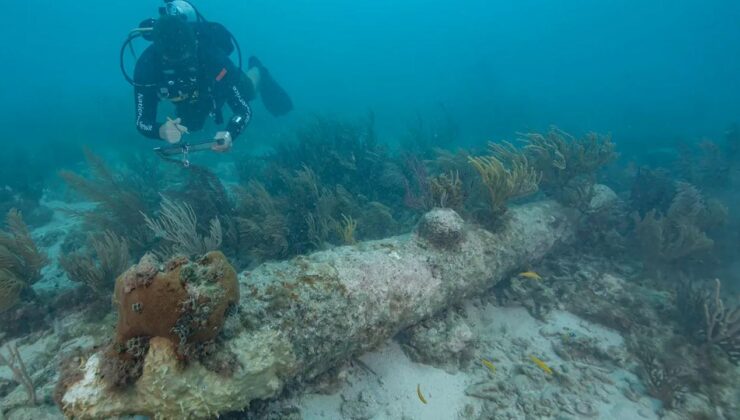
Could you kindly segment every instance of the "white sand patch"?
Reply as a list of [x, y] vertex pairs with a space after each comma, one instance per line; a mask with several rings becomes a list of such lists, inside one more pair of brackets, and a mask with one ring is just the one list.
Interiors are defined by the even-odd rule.
[[52, 243], [45, 246], [40, 246], [40, 250], [48, 256], [49, 264], [42, 269], [42, 278], [34, 285], [34, 289], [38, 291], [69, 287], [74, 286], [59, 265], [58, 260], [61, 253], [61, 248], [67, 235], [81, 222], [80, 218], [75, 216], [75, 213], [86, 211], [94, 208], [95, 204], [86, 202], [71, 203], [53, 200], [55, 201], [45, 201], [41, 203], [54, 211], [50, 222], [32, 231], [32, 236], [37, 243], [46, 241], [41, 239], [47, 237], [54, 239]]
[[[614, 366], [605, 366], [581, 360], [566, 361], [559, 357], [552, 347], [565, 337], [589, 337], [603, 351], [624, 350], [624, 340], [617, 332], [586, 321], [568, 312], [554, 311], [545, 322], [534, 319], [523, 307], [499, 307], [469, 303], [465, 308], [467, 320], [480, 340], [479, 357], [493, 361], [496, 370], [492, 373], [477, 359], [465, 370], [453, 375], [434, 367], [416, 363], [409, 359], [394, 340], [360, 358], [374, 373], [357, 366], [349, 370], [346, 382], [339, 391], [331, 395], [305, 394], [295, 400], [305, 419], [346, 419], [359, 418], [382, 419], [445, 419], [486, 418], [491, 413], [483, 410], [483, 399], [467, 395], [465, 390], [476, 384], [502, 381], [514, 387], [515, 393], [506, 396], [512, 405], [498, 407], [495, 412], [503, 418], [525, 418], [531, 407], [521, 406], [527, 402], [537, 404], [548, 399], [568, 418], [627, 419], [657, 419], [655, 400], [635, 392], [640, 381], [630, 372]], [[550, 376], [539, 369], [529, 358], [530, 353], [543, 360], [557, 373]], [[566, 377], [576, 382], [575, 388], [565, 388], [561, 380]], [[421, 403], [416, 393], [417, 383], [428, 403]], [[537, 415], [532, 418], [554, 418], [558, 416]], [[488, 402], [489, 407], [497, 404], [495, 399]], [[630, 389], [632, 400], [624, 394]], [[530, 370], [528, 374], [522, 374], [522, 368]]]
[[[367, 411], [374, 414], [371, 418], [382, 419], [399, 419], [403, 417], [410, 419], [448, 420], [457, 418], [466, 403], [473, 401], [464, 394], [466, 377], [464, 374], [450, 375], [443, 370], [413, 362], [403, 352], [397, 342], [391, 341], [376, 351], [364, 355], [360, 359], [378, 375], [357, 368], [351, 372], [346, 385], [339, 393], [332, 395], [306, 394], [300, 398], [299, 406], [305, 419], [339, 419], [344, 417], [341, 408], [344, 399], [357, 400], [359, 394], [372, 405]], [[422, 403], [416, 393], [418, 384], [428, 404]]]
[[[594, 418], [612, 419], [617, 418], [642, 419], [660, 418], [655, 412], [659, 406], [657, 401], [645, 395], [639, 379], [631, 372], [619, 368], [590, 363], [586, 361], [565, 361], [554, 352], [553, 345], [566, 337], [586, 337], [594, 340], [597, 348], [605, 352], [626, 352], [624, 338], [615, 331], [584, 320], [568, 312], [556, 310], [549, 314], [546, 322], [535, 319], [522, 307], [496, 307], [490, 304], [479, 308], [469, 303], [466, 307], [466, 313], [476, 332], [490, 346], [483, 345], [490, 350], [490, 359], [496, 362], [497, 369], [510, 374], [518, 364], [535, 364], [528, 356], [533, 355], [544, 361], [556, 372], [566, 374], [583, 369], [590, 369], [603, 374], [604, 380], [585, 384], [594, 393], [582, 396], [584, 400], [591, 404], [595, 413]], [[552, 383], [541, 393], [558, 392], [568, 395], [557, 384]], [[626, 390], [632, 390], [631, 396], [636, 402], [624, 395]]]
[[[14, 344], [18, 346], [18, 351], [22, 359], [30, 374], [32, 375], [37, 371], [43, 368], [50, 358], [53, 357], [52, 349], [58, 346], [58, 338], [53, 334], [47, 334], [39, 339], [28, 344], [18, 345], [15, 339]], [[0, 367], [0, 378], [9, 379], [13, 379], [13, 374], [10, 368], [4, 365]], [[8, 351], [5, 345], [0, 350], [8, 359]]]

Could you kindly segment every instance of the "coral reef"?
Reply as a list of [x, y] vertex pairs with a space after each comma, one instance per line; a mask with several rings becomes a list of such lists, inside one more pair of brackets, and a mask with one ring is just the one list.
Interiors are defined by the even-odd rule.
[[[371, 117], [350, 123], [322, 117], [308, 123], [289, 141], [262, 155], [257, 148], [235, 162], [239, 183], [233, 184], [228, 165], [184, 168], [145, 158], [109, 166], [89, 151], [87, 172], [63, 172], [69, 186], [93, 204], [66, 205], [52, 187], [44, 202], [85, 216], [82, 223], [55, 215], [52, 226], [33, 233], [45, 251], [58, 256], [68, 278], [84, 287], [71, 287], [57, 265], [39, 274], [38, 248], [30, 241], [28, 260], [10, 248], [29, 233], [10, 228], [0, 236], [0, 341], [26, 333], [12, 344], [31, 372], [17, 381], [4, 365], [0, 382], [1, 415], [37, 417], [52, 399], [51, 381], [59, 381], [53, 398], [69, 418], [102, 418], [134, 414], [159, 417], [297, 418], [304, 385], [326, 393], [343, 390], [336, 417], [363, 418], [387, 414], [388, 401], [367, 389], [346, 388], [358, 371], [372, 383], [390, 382], [377, 365], [367, 364], [363, 352], [393, 347], [409, 371], [391, 369], [398, 381], [394, 401], [412, 402], [422, 416], [450, 401], [466, 402], [447, 411], [461, 418], [568, 417], [626, 416], [610, 402], [631, 400], [629, 415], [726, 418], [738, 409], [739, 313], [730, 274], [738, 237], [736, 221], [721, 225], [730, 212], [710, 196], [734, 204], [737, 167], [739, 129], [730, 129], [724, 142], [702, 141], [658, 156], [669, 170], [639, 168], [641, 154], [628, 168], [605, 167], [617, 157], [610, 137], [593, 134], [578, 138], [557, 129], [522, 135], [523, 148], [492, 142], [486, 150], [440, 150], [459, 134], [452, 119], [414, 126], [395, 152], [378, 141]], [[23, 197], [21, 183], [0, 189], [0, 205], [36, 206], [37, 196]], [[512, 205], [539, 191], [555, 201]], [[238, 277], [222, 253], [195, 257], [218, 247], [244, 273]], [[38, 407], [26, 406], [28, 382], [36, 388]], [[26, 334], [40, 323], [54, 329], [52, 334]], [[90, 309], [109, 307], [112, 289], [118, 315]], [[427, 380], [437, 374], [454, 384], [446, 388]], [[132, 258], [141, 261], [114, 282]], [[704, 280], [717, 277], [730, 282], [707, 285]], [[685, 287], [674, 294], [677, 277]], [[426, 367], [435, 373], [417, 379]]]
[[129, 267], [130, 255], [126, 240], [109, 231], [99, 235], [90, 235], [88, 242], [89, 249], [61, 256], [59, 262], [71, 280], [82, 284], [91, 291], [96, 300], [108, 300], [114, 289], [115, 279]]
[[685, 183], [678, 183], [677, 192], [664, 216], [658, 210], [651, 210], [642, 218], [635, 216], [635, 232], [638, 243], [642, 251], [642, 256], [648, 269], [652, 270], [660, 276], [662, 271], [667, 269], [684, 267], [690, 265], [692, 261], [712, 249], [714, 242], [707, 236], [706, 231], [722, 224], [726, 216], [727, 210], [719, 203], [712, 201], [706, 201], [695, 187]]
[[588, 202], [591, 196], [590, 189], [596, 182], [596, 174], [602, 167], [615, 160], [617, 156], [614, 150], [614, 144], [609, 136], [590, 133], [581, 138], [577, 138], [555, 127], [551, 127], [546, 134], [532, 133], [522, 134], [526, 153], [532, 166], [542, 175], [541, 186], [544, 191], [566, 204], [577, 207], [584, 201]]
[[8, 346], [8, 355], [6, 358], [0, 351], [0, 366], [4, 365], [9, 367], [13, 373], [14, 379], [23, 386], [28, 396], [28, 402], [32, 405], [36, 404], [37, 400], [34, 383], [17, 348], [13, 343]]
[[173, 201], [166, 197], [162, 197], [158, 219], [153, 219], [145, 215], [144, 220], [147, 227], [154, 233], [155, 237], [162, 239], [166, 244], [163, 250], [158, 253], [166, 258], [177, 255], [183, 255], [189, 257], [202, 254], [216, 250], [221, 246], [223, 239], [223, 233], [221, 224], [218, 218], [211, 219], [209, 224], [208, 235], [203, 237], [199, 232], [196, 214], [190, 205]]
[[238, 234], [238, 248], [241, 254], [246, 254], [255, 260], [259, 261], [276, 258], [282, 258], [293, 252], [290, 247], [292, 243], [289, 238], [290, 230], [290, 222], [282, 210], [285, 200], [269, 193], [263, 184], [256, 181], [250, 181], [246, 187], [237, 189], [238, 213], [235, 218]]
[[355, 234], [358, 224], [356, 220], [349, 216], [342, 214], [342, 220], [336, 227], [337, 232], [341, 238], [343, 244], [348, 245], [352, 245], [356, 243]]
[[[316, 377], [341, 362], [377, 345], [399, 331], [464, 298], [496, 283], [507, 273], [527, 262], [539, 259], [554, 246], [573, 238], [574, 222], [569, 212], [552, 202], [543, 202], [511, 209], [509, 220], [498, 235], [482, 229], [471, 229], [459, 250], [442, 252], [428, 249], [411, 235], [364, 243], [362, 247], [341, 247], [288, 261], [263, 264], [240, 279], [240, 286], [246, 297], [239, 306], [239, 318], [244, 326], [223, 343], [225, 348], [234, 353], [239, 366], [229, 378], [209, 371], [195, 359], [183, 369], [177, 367], [178, 343], [158, 338], [150, 341], [148, 351], [141, 364], [141, 375], [125, 393], [108, 392], [100, 378], [102, 354], [97, 352], [87, 360], [84, 379], [68, 388], [61, 401], [66, 415], [84, 418], [113, 416], [131, 413], [176, 416], [185, 411], [195, 416], [210, 416], [244, 407], [253, 399], [273, 396], [290, 381]], [[137, 301], [118, 298], [118, 303], [134, 321], [140, 315], [136, 310], [147, 311], [148, 305], [134, 306]], [[147, 276], [133, 276], [133, 284], [146, 283]], [[119, 341], [141, 334], [119, 334]], [[117, 290], [126, 282], [119, 280]]]
[[433, 177], [430, 184], [432, 198], [437, 207], [446, 208], [450, 208], [456, 211], [462, 211], [466, 198], [466, 192], [463, 188], [462, 182], [458, 172], [449, 172]]
[[602, 184], [596, 184], [593, 188], [593, 194], [586, 207], [581, 207], [583, 214], [578, 233], [579, 245], [585, 248], [602, 248], [604, 253], [615, 256], [621, 257], [630, 250], [632, 226], [628, 205], [610, 188]]
[[677, 185], [670, 175], [668, 171], [658, 169], [654, 170], [647, 168], [640, 168], [633, 180], [630, 193], [630, 206], [637, 212], [640, 217], [645, 217], [646, 214], [652, 210], [662, 213], [667, 212], [676, 194]]
[[516, 150], [510, 145], [504, 145], [489, 143], [492, 155], [488, 156], [470, 157], [469, 161], [479, 173], [483, 185], [488, 193], [490, 210], [493, 217], [498, 218], [506, 212], [506, 203], [510, 200], [528, 195], [537, 191], [541, 176], [539, 172], [529, 163], [527, 157], [522, 153]]
[[[233, 219], [237, 231], [236, 254], [250, 259], [254, 262], [288, 257], [324, 248], [329, 244], [350, 244], [354, 241], [398, 233], [401, 226], [395, 219], [392, 209], [380, 202], [373, 201], [355, 192], [363, 187], [348, 184], [346, 188], [340, 185], [331, 186], [309, 167], [305, 166], [295, 171], [284, 168], [273, 168], [278, 175], [265, 176], [265, 182], [250, 180], [246, 186], [236, 188], [236, 210]], [[347, 188], [354, 188], [351, 193]]]
[[677, 178], [700, 187], [706, 191], [719, 191], [732, 186], [732, 167], [734, 163], [732, 159], [732, 153], [731, 130], [729, 130], [726, 144], [719, 144], [709, 139], [702, 139], [696, 143], [683, 143], [678, 146], [678, 157], [675, 171]]
[[703, 305], [704, 313], [705, 327], [702, 332], [708, 344], [717, 346], [724, 351], [733, 363], [740, 364], [740, 306], [728, 308], [720, 297], [720, 289], [721, 285], [720, 281], [716, 278], [714, 293], [709, 295], [705, 296]]
[[85, 155], [90, 173], [88, 178], [74, 172], [66, 170], [60, 172], [60, 175], [72, 189], [89, 201], [96, 204], [95, 209], [82, 213], [89, 228], [96, 231], [110, 231], [127, 240], [135, 256], [142, 254], [151, 247], [153, 236], [145, 226], [144, 214], [151, 214], [157, 203], [147, 200], [147, 196], [151, 195], [140, 189], [144, 184], [135, 184], [131, 182], [129, 177], [117, 176], [101, 158], [85, 148]]
[[296, 141], [289, 143], [282, 143], [268, 159], [273, 169], [280, 168], [292, 172], [307, 169], [330, 188], [340, 185], [356, 194], [364, 196], [373, 201], [388, 201], [389, 195], [397, 194], [403, 186], [384, 183], [384, 180], [392, 180], [383, 174], [393, 168], [394, 164], [389, 157], [385, 147], [378, 142], [374, 129], [374, 118], [371, 114], [366, 120], [355, 123], [322, 118], [318, 118], [302, 127], [296, 134]]
[[406, 354], [414, 361], [432, 365], [442, 368], [451, 373], [457, 372], [460, 368], [469, 365], [475, 354], [476, 348], [476, 339], [472, 330], [464, 318], [454, 310], [448, 310], [442, 314], [420, 323], [402, 332], [398, 338]]
[[[683, 393], [687, 390], [686, 381], [687, 383], [688, 372], [681, 364], [677, 364], [663, 357], [659, 357], [659, 352], [655, 349], [647, 341], [643, 340], [631, 344], [631, 352], [636, 355], [640, 363], [640, 376], [644, 379], [647, 386], [648, 393], [655, 398], [662, 402], [664, 407], [669, 409], [674, 408], [682, 401]], [[660, 352], [660, 354], [665, 354], [665, 352]]]
[[0, 271], [0, 311], [6, 311], [16, 305], [20, 298], [20, 294], [26, 285], [9, 272], [5, 270]]
[[687, 334], [698, 342], [709, 347], [707, 357], [712, 357], [711, 347], [719, 348], [733, 364], [740, 364], [740, 305], [731, 305], [723, 300], [721, 294], [721, 281], [715, 278], [712, 291], [705, 291], [699, 286], [685, 279], [677, 286], [676, 297], [676, 305], [679, 319]]
[[21, 292], [39, 280], [42, 268], [47, 262], [47, 257], [38, 250], [24, 221], [21, 215], [17, 210], [10, 210], [6, 217], [6, 230], [0, 230], [0, 312], [6, 311], [19, 302]]
[[532, 317], [544, 321], [549, 313], [558, 306], [558, 300], [553, 290], [544, 283], [542, 279], [537, 280], [517, 275], [512, 277], [501, 285], [503, 289], [500, 298], [501, 302], [505, 304], [516, 303], [526, 308]]

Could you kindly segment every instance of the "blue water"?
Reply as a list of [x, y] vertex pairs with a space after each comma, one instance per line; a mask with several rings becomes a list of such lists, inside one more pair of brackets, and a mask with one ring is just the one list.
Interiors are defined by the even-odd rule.
[[[740, 113], [740, 3], [733, 1], [495, 1], [467, 0], [462, 2], [419, 0], [244, 2], [218, 0], [195, 2], [207, 18], [224, 23], [240, 41], [246, 55], [257, 54], [292, 95], [297, 107], [292, 119], [317, 113], [356, 116], [371, 110], [376, 113], [379, 129], [393, 137], [419, 115], [434, 115], [442, 106], [460, 123], [463, 138], [469, 142], [511, 137], [515, 131], [540, 129], [554, 123], [567, 130], [610, 132], [621, 142], [669, 142], [676, 138], [717, 137]], [[155, 16], [159, 1], [60, 2], [34, 0], [3, 3], [0, 55], [1, 124], [7, 143], [23, 142], [41, 146], [50, 143], [114, 144], [135, 147], [147, 143], [134, 132], [131, 89], [123, 80], [118, 69], [118, 50], [125, 36], [142, 19]], [[269, 131], [280, 124], [258, 109], [255, 124]]]

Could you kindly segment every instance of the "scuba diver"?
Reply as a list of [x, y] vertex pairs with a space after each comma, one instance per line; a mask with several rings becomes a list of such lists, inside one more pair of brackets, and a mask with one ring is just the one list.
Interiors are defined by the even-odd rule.
[[[147, 19], [131, 33], [121, 49], [121, 68], [125, 77], [134, 87], [136, 126], [139, 132], [149, 138], [163, 140], [174, 146], [181, 143], [183, 135], [202, 129], [208, 116], [213, 117], [216, 124], [223, 125], [222, 106], [227, 103], [234, 113], [223, 130], [217, 132], [214, 137], [198, 150], [209, 149], [219, 152], [227, 151], [250, 121], [252, 112], [249, 103], [259, 93], [267, 110], [276, 117], [292, 111], [292, 101], [285, 91], [272, 79], [269, 73], [256, 57], [249, 57], [247, 72], [242, 71], [241, 51], [238, 44], [228, 30], [220, 24], [206, 21], [191, 3], [181, 0], [165, 0], [165, 5], [159, 9], [159, 19]], [[124, 67], [123, 57], [126, 47], [132, 48], [131, 41], [140, 36], [152, 42], [137, 59], [133, 78], [129, 77]], [[157, 108], [160, 100], [166, 100], [174, 104], [176, 117], [161, 121], [157, 119]], [[239, 65], [235, 65], [229, 57], [235, 47], [239, 54]]]

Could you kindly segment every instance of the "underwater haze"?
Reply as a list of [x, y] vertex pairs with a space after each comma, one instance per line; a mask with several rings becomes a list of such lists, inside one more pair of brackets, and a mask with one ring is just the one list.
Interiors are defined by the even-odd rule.
[[[402, 128], [408, 121], [443, 105], [465, 128], [466, 137], [496, 139], [508, 136], [513, 132], [556, 124], [570, 130], [612, 132], [625, 141], [660, 141], [719, 134], [738, 114], [740, 58], [740, 5], [733, 1], [533, 1], [509, 2], [469, 0], [461, 2], [421, 1], [340, 1], [240, 2], [216, 0], [196, 4], [208, 19], [224, 23], [240, 42], [245, 54], [259, 56], [291, 91], [299, 113], [359, 113], [374, 110], [380, 123]], [[4, 10], [1, 85], [9, 111], [3, 112], [3, 126], [17, 136], [42, 144], [53, 140], [59, 129], [90, 142], [115, 137], [117, 142], [137, 143], [131, 123], [131, 91], [119, 73], [117, 55], [126, 33], [146, 17], [156, 17], [157, 1], [123, 1], [89, 2], [81, 6], [62, 2], [32, 0], [6, 3]], [[40, 113], [54, 122], [51, 132], [31, 123]]]
[[526, 0], [122, 1], [4, 1], [0, 32], [0, 358], [0, 420], [134, 418], [486, 420], [497, 419], [739, 419], [740, 408], [740, 3], [736, 0]]

